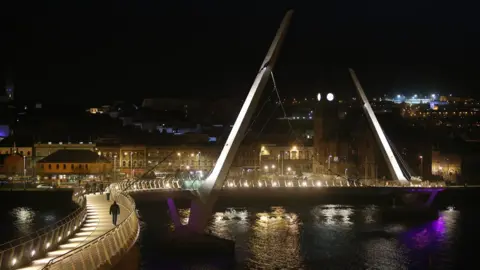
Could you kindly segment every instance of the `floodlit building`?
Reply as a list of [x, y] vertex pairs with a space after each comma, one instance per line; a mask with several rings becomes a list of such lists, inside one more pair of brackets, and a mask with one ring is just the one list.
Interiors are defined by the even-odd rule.
[[107, 181], [111, 179], [112, 163], [107, 159], [90, 150], [77, 150], [65, 149], [63, 150], [59, 150], [42, 159], [37, 162], [37, 177], [39, 181], [56, 183], [69, 182], [76, 183], [93, 180], [103, 181]]

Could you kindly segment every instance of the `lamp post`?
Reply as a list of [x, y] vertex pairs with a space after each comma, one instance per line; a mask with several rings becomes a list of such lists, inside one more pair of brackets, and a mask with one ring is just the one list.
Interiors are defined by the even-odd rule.
[[23, 175], [25, 179], [26, 176], [26, 156], [23, 156]]
[[[126, 161], [125, 162], [126, 158], [126, 157], [128, 153], [129, 152], [124, 152], [124, 157], [125, 155], [124, 160], [124, 162], [127, 166], [127, 163], [125, 163]], [[126, 170], [126, 169], [129, 167], [125, 168], [125, 172]], [[123, 165], [123, 164], [122, 163], [122, 165]]]
[[286, 174], [284, 172], [284, 158], [285, 154], [283, 150], [280, 159], [281, 157], [281, 173], [282, 175]]
[[114, 157], [113, 170], [113, 182], [116, 182], [116, 160], [117, 156], [115, 153]]
[[179, 165], [179, 169], [181, 166], [181, 153], [179, 152], [177, 152], [178, 159]]
[[197, 153], [198, 161], [198, 170], [201, 170], [201, 152], [199, 152]]
[[23, 159], [23, 170], [24, 174], [23, 172], [24, 180], [23, 178], [24, 182], [23, 180], [24, 184], [24, 190], [26, 187], [26, 157], [24, 154]]
[[330, 175], [331, 170], [330, 172], [331, 166], [331, 161], [332, 155], [329, 155], [328, 158], [328, 172]]
[[258, 163], [259, 167], [258, 165], [259, 171], [260, 176], [261, 174], [261, 163], [262, 155], [265, 150], [265, 146], [261, 146], [261, 148], [259, 152], [259, 165]]
[[133, 180], [134, 176], [133, 161], [133, 152], [130, 152], [130, 159], [131, 173], [131, 177]]
[[419, 156], [420, 162], [420, 175], [422, 178], [423, 180], [423, 156], [421, 155]]

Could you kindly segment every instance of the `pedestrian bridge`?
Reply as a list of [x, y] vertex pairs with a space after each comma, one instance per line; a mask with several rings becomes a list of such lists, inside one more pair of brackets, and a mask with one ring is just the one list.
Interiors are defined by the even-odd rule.
[[390, 191], [423, 192], [430, 193], [430, 203], [438, 192], [444, 189], [442, 183], [415, 182], [401, 158], [384, 133], [373, 112], [362, 88], [352, 69], [350, 73], [362, 101], [363, 109], [390, 171], [393, 181], [380, 183], [375, 181], [352, 182], [345, 179], [323, 177], [301, 180], [280, 178], [268, 180], [243, 181], [227, 180], [228, 173], [237, 151], [248, 129], [251, 120], [267, 82], [273, 75], [273, 70], [278, 54], [292, 15], [292, 11], [288, 11], [265, 57], [223, 148], [212, 171], [205, 180], [182, 180], [170, 179], [125, 181], [112, 186], [112, 198], [116, 200], [122, 208], [118, 226], [112, 227], [110, 223], [110, 217], [107, 213], [110, 203], [99, 195], [84, 196], [83, 191], [74, 193], [79, 203], [78, 210], [58, 224], [28, 237], [2, 246], [0, 257], [0, 269], [60, 269], [89, 270], [109, 268], [117, 264], [130, 249], [138, 238], [139, 232], [139, 223], [136, 212], [135, 203], [129, 193], [137, 192], [173, 190], [186, 191], [194, 196], [191, 201], [189, 221], [186, 226], [180, 223], [178, 212], [172, 198], [168, 199], [169, 211], [176, 228], [181, 228], [180, 232], [197, 233], [203, 234], [217, 198], [216, 193], [223, 190], [231, 190], [240, 192], [248, 190], [318, 190], [322, 189], [348, 191], [375, 192], [383, 190]]

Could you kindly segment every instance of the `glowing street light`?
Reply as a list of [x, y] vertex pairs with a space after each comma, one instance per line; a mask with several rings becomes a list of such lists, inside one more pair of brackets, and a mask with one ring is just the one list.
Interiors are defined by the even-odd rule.
[[326, 98], [327, 98], [328, 101], [333, 101], [334, 97], [335, 96], [331, 93], [328, 93]]
[[321, 101], [321, 97], [322, 97], [320, 93], [318, 93], [317, 96], [317, 101]]
[[287, 170], [288, 171], [290, 172], [291, 171], [291, 167], [288, 167]]

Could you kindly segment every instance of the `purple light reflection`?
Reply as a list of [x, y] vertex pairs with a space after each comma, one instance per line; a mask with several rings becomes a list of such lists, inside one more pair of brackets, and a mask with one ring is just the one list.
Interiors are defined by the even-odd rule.
[[402, 241], [409, 249], [417, 251], [426, 248], [434, 248], [438, 242], [442, 239], [445, 234], [447, 230], [445, 221], [443, 217], [439, 217], [438, 219], [424, 224], [420, 226], [412, 228], [408, 230], [403, 234]]

